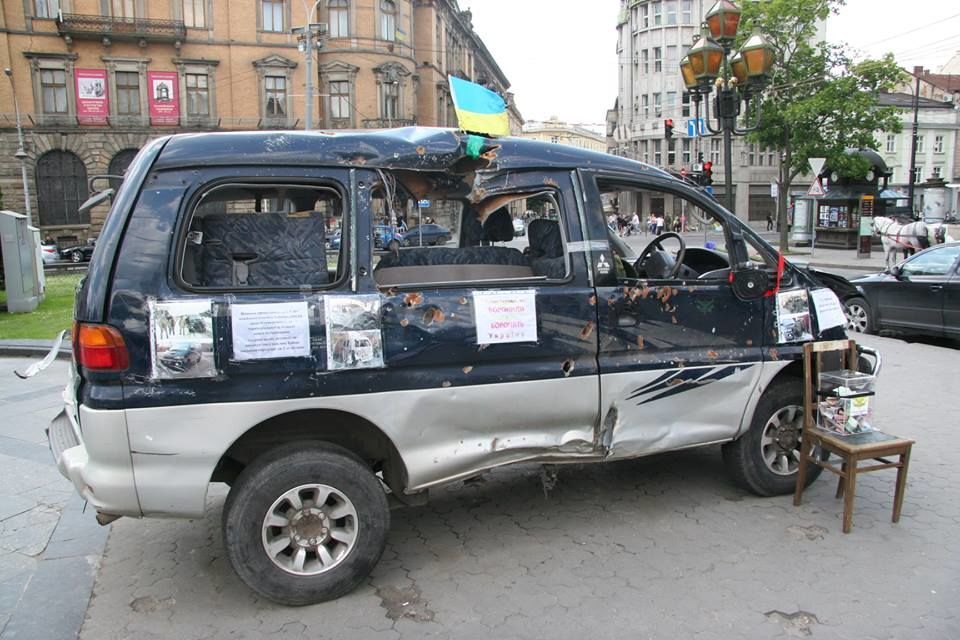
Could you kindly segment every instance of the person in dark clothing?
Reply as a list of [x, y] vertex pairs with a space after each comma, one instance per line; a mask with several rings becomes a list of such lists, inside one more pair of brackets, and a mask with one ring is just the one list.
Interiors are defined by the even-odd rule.
[[767, 231], [772, 231], [774, 227], [772, 216], [768, 213], [766, 217]]

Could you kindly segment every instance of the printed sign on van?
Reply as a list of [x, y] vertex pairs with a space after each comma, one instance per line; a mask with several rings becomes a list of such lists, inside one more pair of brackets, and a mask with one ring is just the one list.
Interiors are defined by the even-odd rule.
[[177, 125], [179, 121], [179, 104], [178, 75], [174, 72], [148, 72], [147, 76], [150, 120], [152, 125]]
[[491, 344], [521, 342], [537, 342], [536, 294], [535, 290], [523, 290], [519, 291], [473, 291], [478, 344]]

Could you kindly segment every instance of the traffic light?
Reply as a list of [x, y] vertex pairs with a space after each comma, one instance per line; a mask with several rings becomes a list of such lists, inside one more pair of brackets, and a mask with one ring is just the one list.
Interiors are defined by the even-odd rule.
[[697, 162], [698, 164], [702, 164], [703, 162], [703, 154], [702, 152], [698, 152], [697, 158]]
[[712, 176], [712, 162], [703, 162], [703, 179], [702, 181], [704, 186], [712, 185], [713, 181]]
[[664, 124], [665, 138], [669, 140], [673, 138], [673, 120], [668, 118], [664, 120]]

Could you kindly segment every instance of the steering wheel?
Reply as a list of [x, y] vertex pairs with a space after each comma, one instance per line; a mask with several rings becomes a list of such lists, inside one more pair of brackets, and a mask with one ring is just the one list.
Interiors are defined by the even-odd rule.
[[[637, 272], [643, 271], [648, 278], [659, 279], [676, 279], [683, 265], [686, 245], [684, 240], [677, 232], [665, 232], [653, 239], [643, 250], [633, 266]], [[675, 258], [663, 249], [662, 242], [673, 237], [679, 242], [680, 247]], [[651, 264], [646, 264], [649, 259]]]

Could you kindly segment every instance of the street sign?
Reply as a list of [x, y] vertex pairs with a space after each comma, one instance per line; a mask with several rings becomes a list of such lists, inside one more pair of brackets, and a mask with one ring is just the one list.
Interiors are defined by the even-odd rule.
[[772, 198], [778, 198], [779, 192], [779, 186], [777, 181], [773, 180], [770, 184], [770, 194]]
[[705, 119], [700, 118], [698, 119], [691, 119], [687, 120], [687, 137], [693, 137], [704, 136], [706, 133], [706, 126]]
[[426, 199], [422, 199], [417, 202], [418, 207], [421, 208], [429, 208], [431, 204], [430, 200]]
[[807, 160], [812, 171], [815, 176], [819, 176], [825, 163], [826, 158], [820, 157], [812, 157]]
[[824, 196], [825, 192], [819, 177], [815, 177], [813, 181], [807, 191], [807, 196], [815, 198], [819, 198]]

